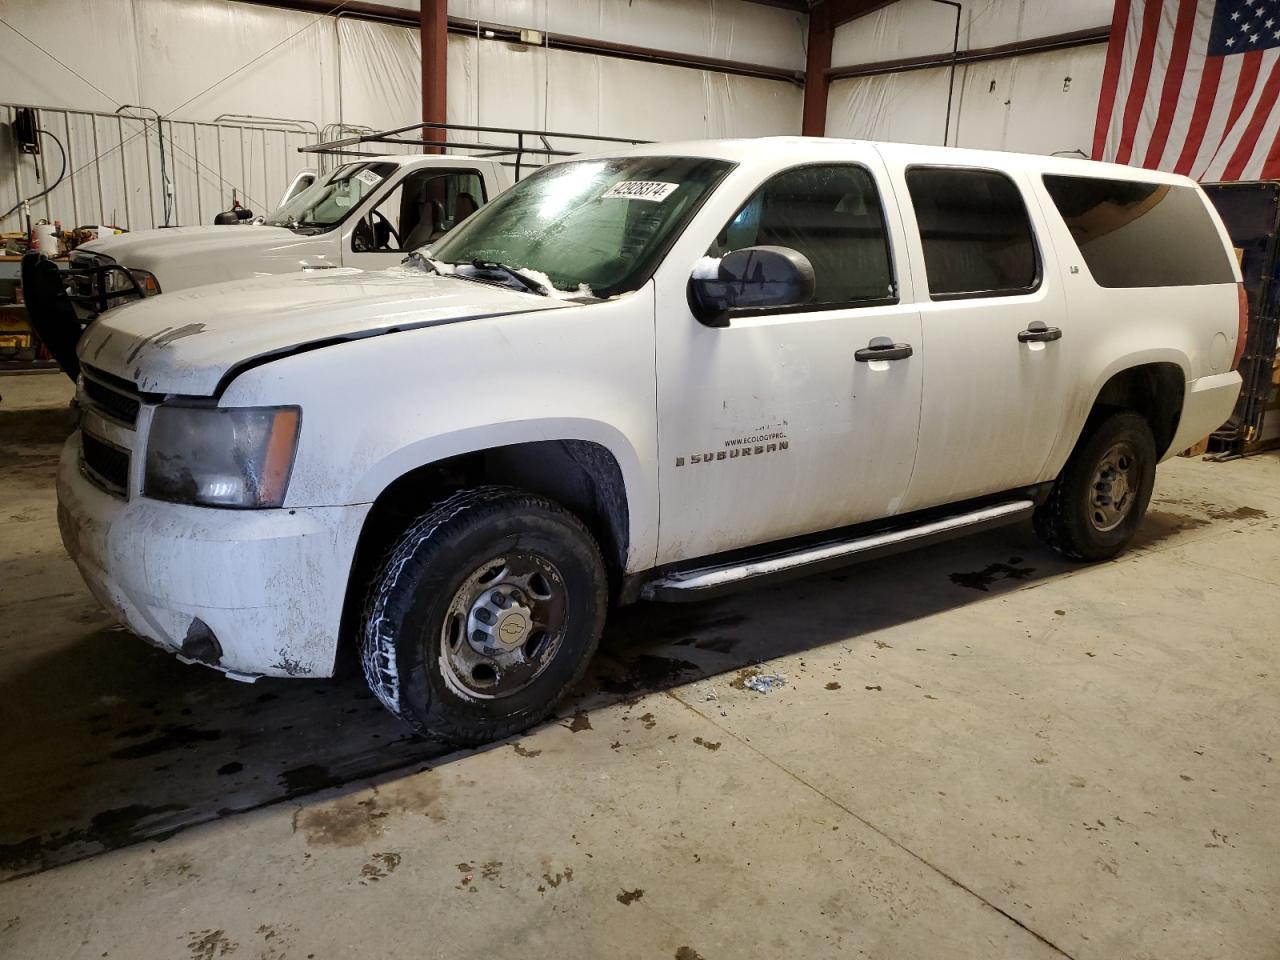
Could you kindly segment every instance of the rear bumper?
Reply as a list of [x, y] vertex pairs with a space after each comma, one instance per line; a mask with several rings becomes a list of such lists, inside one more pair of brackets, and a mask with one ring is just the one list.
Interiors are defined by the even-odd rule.
[[64, 446], [57, 476], [58, 518], [63, 542], [95, 598], [136, 634], [181, 657], [186, 638], [207, 633], [194, 622], [201, 621], [216, 638], [221, 656], [199, 658], [207, 665], [242, 676], [330, 676], [333, 670], [343, 604], [356, 543], [369, 505], [242, 511], [183, 506], [137, 497], [127, 501], [107, 493], [87, 480], [79, 469], [79, 432]]
[[1193, 445], [1223, 425], [1230, 417], [1235, 407], [1242, 383], [1239, 372], [1231, 372], [1198, 378], [1187, 383], [1182, 413], [1175, 436], [1162, 457], [1166, 459]]

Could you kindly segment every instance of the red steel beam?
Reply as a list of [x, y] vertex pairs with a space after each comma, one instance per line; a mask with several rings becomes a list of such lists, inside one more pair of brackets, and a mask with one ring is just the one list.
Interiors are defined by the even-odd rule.
[[802, 135], [819, 137], [824, 135], [827, 107], [829, 81], [827, 75], [831, 65], [834, 31], [830, 5], [825, 3], [811, 9], [808, 26], [805, 83], [803, 98]]
[[834, 34], [836, 27], [885, 7], [897, 0], [821, 0], [810, 9], [807, 39], [806, 68], [802, 120], [802, 134], [806, 136], [824, 136]]
[[[446, 0], [421, 0], [420, 24], [421, 34], [421, 49], [422, 121], [427, 122], [447, 123], [447, 111], [446, 90], [448, 21]], [[424, 139], [442, 141], [446, 139], [446, 131], [428, 128], [423, 131]], [[428, 152], [444, 152], [442, 147], [428, 148]]]

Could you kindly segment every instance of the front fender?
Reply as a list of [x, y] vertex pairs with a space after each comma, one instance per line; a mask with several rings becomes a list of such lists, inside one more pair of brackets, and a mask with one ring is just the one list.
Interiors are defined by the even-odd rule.
[[652, 286], [614, 300], [472, 319], [361, 338], [285, 356], [245, 371], [230, 384], [220, 401], [224, 406], [294, 404], [302, 408], [301, 434], [285, 507], [371, 503], [393, 482], [420, 467], [465, 454], [516, 444], [570, 440], [587, 441], [608, 450], [616, 461], [628, 500], [628, 568], [652, 566], [656, 552], [658, 501]]
[[596, 443], [612, 455], [621, 473], [627, 499], [629, 533], [626, 566], [628, 570], [651, 567], [656, 550], [657, 516], [653, 496], [640, 455], [625, 434], [608, 423], [596, 420], [573, 418], [523, 420], [456, 430], [416, 441], [389, 454], [372, 464], [355, 483], [352, 489], [352, 499], [358, 502], [372, 502], [394, 482], [414, 470], [458, 456], [526, 443], [572, 440]]

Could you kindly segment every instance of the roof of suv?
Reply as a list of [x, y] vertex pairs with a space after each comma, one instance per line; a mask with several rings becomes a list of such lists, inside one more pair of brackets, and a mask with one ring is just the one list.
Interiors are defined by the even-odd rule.
[[769, 157], [798, 161], [835, 158], [852, 146], [873, 147], [887, 159], [925, 164], [959, 164], [1007, 170], [1024, 170], [1037, 173], [1051, 172], [1073, 175], [1176, 184], [1189, 184], [1195, 181], [1175, 174], [1077, 158], [893, 142], [794, 136], [767, 137], [654, 143], [595, 153], [594, 157], [675, 155], [713, 158], [741, 162]]

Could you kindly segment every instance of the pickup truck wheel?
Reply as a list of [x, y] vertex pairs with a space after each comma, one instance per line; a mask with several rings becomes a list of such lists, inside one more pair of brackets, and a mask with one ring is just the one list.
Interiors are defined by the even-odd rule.
[[1157, 456], [1153, 435], [1145, 418], [1131, 411], [1117, 411], [1093, 420], [1058, 478], [1048, 500], [1034, 514], [1035, 531], [1045, 543], [1070, 558], [1096, 562], [1113, 557], [1127, 546], [1146, 512], [1153, 488]]
[[581, 521], [551, 501], [510, 488], [486, 487], [457, 492], [427, 512], [396, 542], [372, 584], [361, 629], [361, 661], [367, 681], [382, 703], [420, 733], [469, 746], [512, 735], [543, 719], [583, 672], [598, 643], [607, 607], [606, 573], [598, 545]]

